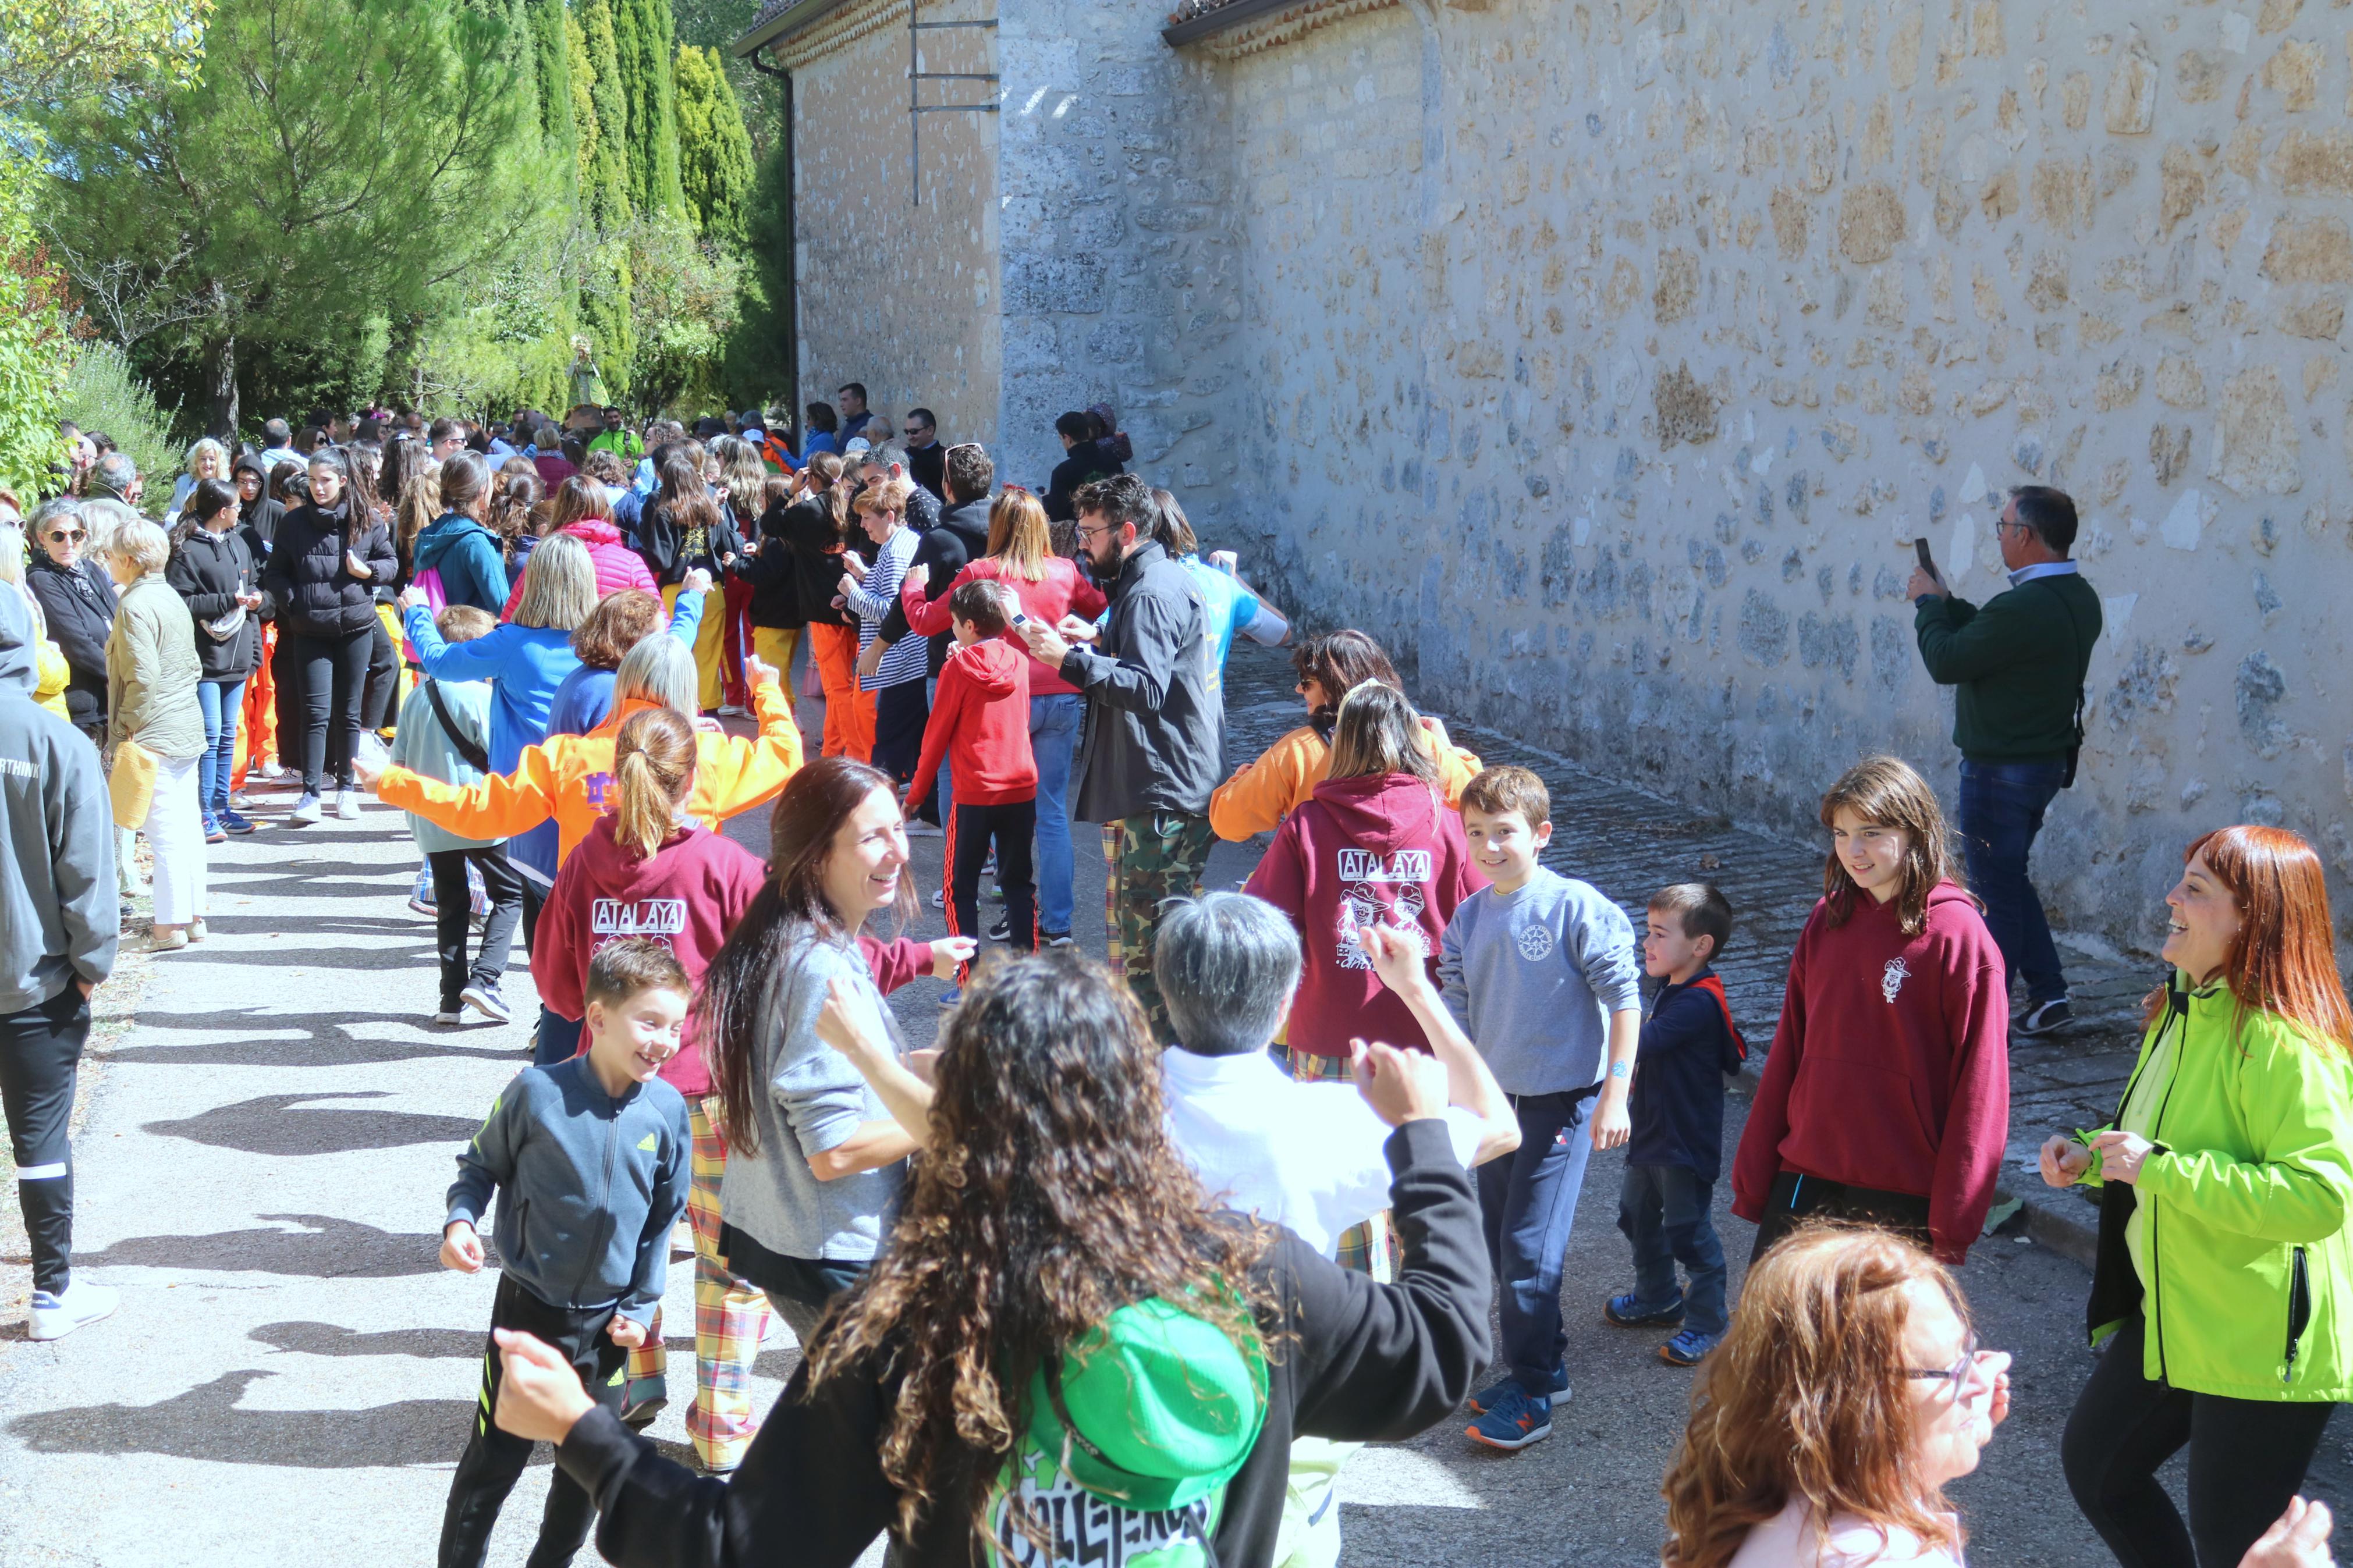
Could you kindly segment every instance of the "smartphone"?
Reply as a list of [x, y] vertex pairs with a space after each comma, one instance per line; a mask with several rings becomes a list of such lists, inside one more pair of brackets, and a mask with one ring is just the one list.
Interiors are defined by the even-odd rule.
[[1933, 577], [1940, 577], [1931, 554], [1929, 543], [1924, 536], [1913, 541], [1917, 563], [1920, 568]]

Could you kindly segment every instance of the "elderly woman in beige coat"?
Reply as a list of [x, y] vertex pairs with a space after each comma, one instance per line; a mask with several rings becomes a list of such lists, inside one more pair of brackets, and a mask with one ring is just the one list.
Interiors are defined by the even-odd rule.
[[154, 859], [153, 952], [176, 951], [205, 935], [206, 857], [198, 797], [198, 765], [206, 742], [197, 689], [202, 675], [188, 605], [164, 577], [170, 554], [169, 536], [160, 526], [123, 509], [102, 534], [101, 560], [121, 594], [107, 646], [109, 762], [123, 742], [133, 741], [156, 759], [155, 787], [142, 827]]

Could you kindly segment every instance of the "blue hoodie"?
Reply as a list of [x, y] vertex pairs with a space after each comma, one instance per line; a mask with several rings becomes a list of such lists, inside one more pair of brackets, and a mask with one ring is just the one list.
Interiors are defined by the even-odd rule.
[[47, 1002], [75, 979], [103, 983], [116, 960], [120, 926], [112, 812], [97, 748], [72, 725], [36, 704], [36, 650], [31, 610], [13, 587], [0, 584], [0, 841], [7, 849], [0, 858], [0, 1014], [18, 1013]]
[[444, 514], [418, 533], [414, 545], [414, 572], [438, 571], [446, 604], [467, 605], [501, 616], [511, 587], [498, 540], [483, 524], [461, 513]]
[[500, 1193], [494, 1238], [506, 1273], [546, 1305], [581, 1311], [612, 1307], [618, 1315], [649, 1326], [664, 1290], [670, 1232], [687, 1203], [691, 1136], [684, 1100], [677, 1089], [659, 1078], [632, 1087], [619, 1099], [607, 1095], [585, 1053], [553, 1066], [525, 1068], [501, 1092], [480, 1131], [458, 1157], [460, 1172], [448, 1193], [445, 1226], [463, 1219], [478, 1228], [495, 1187]]

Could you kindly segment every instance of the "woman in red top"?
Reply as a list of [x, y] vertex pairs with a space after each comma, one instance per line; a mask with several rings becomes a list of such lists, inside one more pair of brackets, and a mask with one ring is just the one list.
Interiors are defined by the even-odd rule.
[[1794, 949], [1779, 1024], [1732, 1168], [1734, 1214], [1759, 1224], [1755, 1258], [1811, 1215], [1882, 1225], [1931, 1247], [1939, 1262], [1961, 1264], [1992, 1201], [2007, 1136], [2009, 996], [2004, 959], [1953, 865], [1944, 817], [1932, 788], [1903, 761], [1869, 757], [1850, 769], [1823, 798], [1819, 816], [1832, 837], [1823, 891]]
[[[1071, 614], [1092, 624], [1106, 608], [1105, 595], [1070, 560], [1054, 552], [1043, 506], [1028, 491], [1008, 486], [992, 507], [986, 557], [967, 563], [937, 597], [926, 597], [923, 575], [912, 574], [902, 587], [902, 603], [913, 632], [933, 637], [951, 630], [950, 596], [968, 581], [996, 581], [1014, 589], [1025, 617], [1053, 627]], [[1068, 945], [1073, 915], [1073, 862], [1068, 800], [1070, 778], [1082, 704], [1078, 689], [1062, 679], [1056, 668], [1029, 659], [1029, 737], [1037, 772], [1038, 923], [1042, 946]], [[1027, 646], [1010, 626], [1003, 637], [1027, 657]]]

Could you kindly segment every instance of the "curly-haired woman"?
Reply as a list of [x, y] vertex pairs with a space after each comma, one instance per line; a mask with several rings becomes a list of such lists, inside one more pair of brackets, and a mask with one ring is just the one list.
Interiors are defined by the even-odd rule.
[[[567, 1363], [524, 1336], [503, 1336], [506, 1374], [497, 1419], [512, 1432], [559, 1441], [558, 1462], [598, 1500], [600, 1552], [628, 1568], [778, 1561], [847, 1567], [887, 1527], [909, 1565], [1091, 1562], [1090, 1543], [1123, 1542], [1127, 1561], [1267, 1563], [1275, 1547], [1293, 1436], [1398, 1440], [1443, 1417], [1468, 1390], [1486, 1350], [1484, 1276], [1471, 1186], [1447, 1139], [1444, 1070], [1379, 1046], [1367, 1095], [1390, 1123], [1391, 1197], [1410, 1243], [1397, 1285], [1346, 1272], [1288, 1232], [1216, 1214], [1166, 1127], [1157, 1053], [1132, 995], [1096, 965], [1062, 955], [1009, 960], [973, 984], [947, 1026], [922, 1162], [886, 1249], [826, 1318], [733, 1481], [698, 1480], [591, 1405]], [[849, 984], [828, 984], [843, 1000], [828, 1028], [878, 1072], [892, 1060]], [[796, 783], [862, 787], [860, 805], [890, 803], [890, 785], [860, 765], [829, 758]], [[875, 821], [887, 847], [871, 859], [850, 836], [834, 856], [840, 873], [904, 858], [893, 824]], [[771, 1083], [737, 1081], [737, 1091], [776, 1099]], [[727, 1194], [751, 1165], [731, 1153]]]

